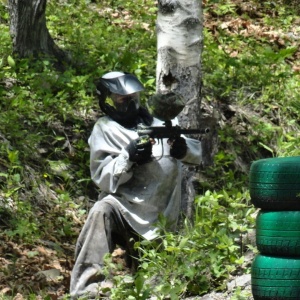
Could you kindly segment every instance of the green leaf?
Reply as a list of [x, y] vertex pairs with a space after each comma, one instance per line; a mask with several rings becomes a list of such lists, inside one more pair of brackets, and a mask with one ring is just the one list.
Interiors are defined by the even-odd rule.
[[182, 238], [182, 240], [180, 242], [179, 247], [182, 248], [185, 246], [189, 239], [188, 237], [186, 237]]
[[16, 64], [14, 59], [9, 55], [7, 58], [7, 61], [10, 67], [14, 68]]
[[274, 154], [274, 153], [273, 149], [272, 149], [266, 145], [260, 142], [258, 143], [264, 148], [269, 151], [273, 154]]
[[135, 280], [135, 285], [137, 290], [137, 294], [141, 294], [140, 293], [142, 290], [144, 283], [144, 279], [142, 275], [138, 275]]

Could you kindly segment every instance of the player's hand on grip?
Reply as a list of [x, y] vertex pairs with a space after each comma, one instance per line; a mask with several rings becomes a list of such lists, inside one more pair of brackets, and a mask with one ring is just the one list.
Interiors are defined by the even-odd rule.
[[185, 157], [187, 152], [187, 145], [185, 139], [182, 137], [178, 137], [174, 139], [170, 139], [168, 142], [170, 146], [170, 155], [175, 158], [177, 159], [181, 159]]
[[138, 164], [143, 164], [151, 161], [152, 159], [152, 143], [151, 139], [148, 138], [150, 137], [143, 137], [143, 136], [131, 141], [130, 142], [127, 146], [126, 149], [129, 155], [129, 160]]

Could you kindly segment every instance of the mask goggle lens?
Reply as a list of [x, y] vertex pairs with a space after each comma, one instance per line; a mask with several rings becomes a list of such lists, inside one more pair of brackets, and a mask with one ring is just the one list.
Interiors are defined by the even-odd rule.
[[115, 94], [111, 94], [111, 97], [107, 97], [106, 102], [105, 100], [106, 104], [107, 104], [115, 108], [117, 111], [122, 112], [127, 112], [130, 107], [137, 109], [139, 108], [139, 96], [136, 92], [135, 94], [129, 95], [124, 95], [126, 96]]

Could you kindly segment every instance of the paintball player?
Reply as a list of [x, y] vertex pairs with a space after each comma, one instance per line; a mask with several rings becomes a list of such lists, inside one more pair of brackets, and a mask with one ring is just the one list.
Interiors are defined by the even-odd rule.
[[[140, 81], [132, 74], [114, 71], [106, 74], [98, 80], [96, 87], [100, 107], [105, 115], [99, 118], [95, 125], [88, 141], [90, 148], [90, 169], [92, 179], [101, 191], [98, 200], [91, 209], [87, 219], [76, 244], [75, 257], [75, 263], [71, 276], [70, 294], [73, 300], [86, 295], [90, 300], [102, 294], [101, 290], [112, 287], [112, 283], [104, 277], [102, 272], [104, 254], [112, 253], [117, 245], [124, 247], [129, 259], [136, 256], [133, 246], [135, 240], [141, 237], [152, 241], [157, 235], [157, 229], [155, 225], [160, 214], [167, 218], [171, 231], [175, 228], [181, 207], [181, 164], [185, 163], [197, 165], [201, 164], [202, 158], [201, 141], [184, 137], [179, 137], [174, 140], [163, 139], [161, 143], [156, 143], [149, 139], [145, 141], [137, 134], [137, 125], [142, 123], [147, 126], [163, 126], [164, 122], [151, 116], [147, 109], [141, 106], [140, 99], [140, 93], [144, 88]], [[177, 120], [171, 120], [176, 125]]]

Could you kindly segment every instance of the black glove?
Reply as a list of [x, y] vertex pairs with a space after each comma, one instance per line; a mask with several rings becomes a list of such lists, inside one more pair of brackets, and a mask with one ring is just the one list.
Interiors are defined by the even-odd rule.
[[127, 145], [126, 149], [129, 154], [129, 160], [138, 164], [143, 164], [151, 161], [153, 159], [151, 158], [152, 152], [152, 144], [149, 139], [150, 138], [146, 138], [140, 137], [139, 139], [133, 140]]
[[170, 155], [175, 158], [177, 159], [181, 159], [184, 158], [187, 152], [187, 145], [185, 139], [181, 137], [179, 137], [169, 142], [171, 146], [170, 149]]

